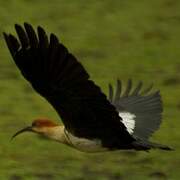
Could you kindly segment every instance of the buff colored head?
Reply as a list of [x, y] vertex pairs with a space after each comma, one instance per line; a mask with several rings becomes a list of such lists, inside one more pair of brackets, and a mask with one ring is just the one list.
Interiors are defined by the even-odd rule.
[[15, 133], [12, 137], [12, 139], [16, 137], [18, 135], [25, 132], [33, 132], [37, 133], [42, 134], [46, 133], [47, 129], [50, 128], [57, 126], [58, 126], [57, 124], [50, 120], [43, 118], [38, 118], [40, 119], [36, 119], [33, 121], [31, 126], [28, 126], [22, 129]]

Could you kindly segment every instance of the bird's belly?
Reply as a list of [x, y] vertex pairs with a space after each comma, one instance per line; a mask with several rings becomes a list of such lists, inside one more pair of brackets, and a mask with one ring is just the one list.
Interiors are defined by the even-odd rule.
[[102, 146], [101, 140], [97, 139], [89, 140], [91, 139], [81, 138], [77, 137], [69, 133], [68, 133], [67, 137], [68, 141], [68, 145], [69, 145], [81, 151], [88, 152], [101, 152], [109, 150], [107, 148]]

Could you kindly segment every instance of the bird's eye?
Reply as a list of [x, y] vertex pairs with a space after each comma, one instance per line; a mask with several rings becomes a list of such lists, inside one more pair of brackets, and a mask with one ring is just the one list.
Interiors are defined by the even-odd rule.
[[32, 127], [33, 127], [37, 126], [37, 122], [32, 122]]

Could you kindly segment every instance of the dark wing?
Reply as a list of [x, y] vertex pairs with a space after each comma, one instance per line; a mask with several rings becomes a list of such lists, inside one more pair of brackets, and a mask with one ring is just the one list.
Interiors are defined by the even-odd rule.
[[116, 91], [114, 94], [113, 88], [111, 84], [109, 84], [109, 99], [112, 104], [116, 107], [116, 109], [119, 113], [124, 112], [128, 112], [134, 115], [135, 115], [135, 127], [134, 127], [132, 135], [133, 135], [142, 139], [148, 139], [159, 127], [161, 123], [161, 115], [163, 110], [162, 105], [161, 97], [159, 91], [152, 92], [151, 90], [153, 86], [151, 85], [145, 89], [143, 90], [142, 88], [144, 83], [140, 82], [133, 88], [132, 80], [128, 81], [126, 88], [125, 87], [123, 92], [122, 89], [122, 84], [120, 80], [117, 80]]
[[53, 34], [50, 35], [50, 43], [44, 30], [40, 27], [37, 27], [38, 37], [30, 24], [24, 23], [25, 31], [20, 25], [14, 25], [19, 38], [19, 41], [13, 35], [4, 33], [4, 36], [8, 47], [16, 64], [25, 78], [29, 81], [37, 92], [47, 99], [60, 115], [65, 126], [70, 132], [80, 137], [93, 138], [114, 137], [116, 136], [126, 143], [132, 141], [132, 138], [126, 130], [126, 128], [120, 120], [121, 120], [114, 106], [108, 101], [106, 97], [101, 91], [99, 87], [95, 85], [93, 81], [89, 80], [89, 76], [83, 67], [71, 53], [58, 41], [57, 37]]

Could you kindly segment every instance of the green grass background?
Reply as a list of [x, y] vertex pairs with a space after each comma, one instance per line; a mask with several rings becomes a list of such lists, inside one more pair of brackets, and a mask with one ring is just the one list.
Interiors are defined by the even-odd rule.
[[[51, 1], [47, 0], [0, 0], [0, 118], [0, 179], [4, 180], [8, 179], [13, 180], [32, 180], [36, 179], [49, 180], [54, 179], [61, 180], [119, 180], [123, 179], [127, 180], [164, 179], [180, 179], [180, 90], [180, 0], [118, 0], [105, 0], [101, 1], [93, 0], [55, 0]], [[108, 90], [107, 85], [110, 82], [114, 84], [118, 76], [124, 83], [131, 77], [136, 84], [138, 80], [142, 80], [146, 86], [153, 82], [156, 88], [160, 89], [163, 97], [164, 105], [164, 111], [163, 122], [161, 128], [152, 138], [152, 140], [166, 144], [175, 148], [174, 152], [165, 152], [157, 150], [153, 150], [149, 153], [143, 152], [116, 152], [92, 154], [88, 154], [77, 151], [66, 146], [42, 139], [33, 134], [24, 134], [11, 143], [10, 138], [18, 129], [30, 124], [32, 120], [38, 117], [47, 117], [58, 121], [59, 117], [48, 103], [33, 91], [29, 84], [23, 79], [11, 58], [2, 36], [3, 31], [14, 33], [14, 23], [22, 23], [25, 21], [32, 23], [34, 26], [41, 25], [49, 32], [54, 32], [76, 57], [78, 58], [88, 71], [92, 78], [103, 90], [107, 94]]]

